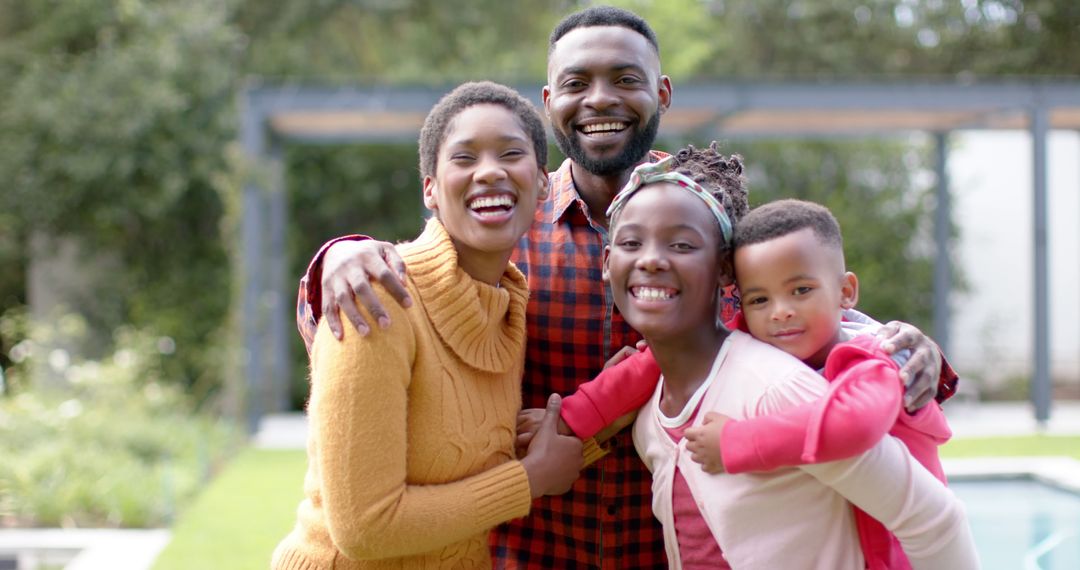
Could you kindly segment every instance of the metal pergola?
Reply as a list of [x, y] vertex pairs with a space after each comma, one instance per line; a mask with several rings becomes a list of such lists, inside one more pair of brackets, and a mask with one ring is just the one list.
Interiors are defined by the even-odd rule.
[[[1051, 399], [1048, 257], [1047, 252], [1047, 139], [1050, 129], [1080, 130], [1080, 81], [1018, 80], [990, 83], [905, 82], [901, 83], [701, 83], [675, 86], [672, 106], [661, 120], [661, 137], [678, 140], [701, 141], [755, 137], [881, 136], [929, 132], [936, 142], [937, 202], [934, 230], [937, 252], [934, 274], [934, 339], [948, 352], [950, 260], [947, 254], [951, 213], [947, 169], [949, 133], [956, 130], [1009, 129], [1030, 131], [1033, 142], [1034, 262], [1034, 371], [1031, 394], [1036, 420], [1042, 425], [1049, 419]], [[450, 87], [272, 87], [255, 85], [245, 89], [241, 97], [241, 142], [256, 173], [245, 187], [243, 203], [241, 280], [243, 289], [242, 325], [248, 428], [253, 431], [262, 414], [287, 408], [289, 388], [289, 335], [295, 334], [289, 311], [296, 289], [296, 276], [287, 275], [285, 236], [288, 213], [281, 152], [285, 141], [312, 144], [363, 142], [415, 141], [426, 113]], [[514, 86], [540, 106], [541, 84]]]

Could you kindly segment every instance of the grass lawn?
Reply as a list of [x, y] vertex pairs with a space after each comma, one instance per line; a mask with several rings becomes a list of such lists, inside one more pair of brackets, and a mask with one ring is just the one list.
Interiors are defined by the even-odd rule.
[[1065, 456], [1080, 459], [1080, 436], [1053, 436], [1036, 435], [1032, 436], [998, 437], [953, 439], [940, 448], [941, 456], [945, 458], [1033, 456]]
[[[242, 570], [266, 570], [273, 550], [279, 540], [291, 529], [295, 519], [295, 510], [302, 496], [302, 482], [306, 466], [306, 456], [303, 450], [287, 451], [248, 449], [239, 455], [226, 470], [216, 478], [191, 508], [184, 512], [174, 528], [172, 541], [157, 560], [153, 570], [185, 570], [196, 568]], [[941, 449], [941, 456], [948, 458], [1004, 456], [1031, 456], [1048, 455], [1069, 456], [1080, 459], [1080, 437], [1025, 436], [952, 440]]]
[[156, 561], [153, 570], [227, 569], [234, 570], [267, 570], [274, 547], [291, 529], [295, 521], [295, 511], [303, 495], [302, 485], [306, 466], [306, 453], [302, 450], [273, 450], [247, 449], [235, 458], [231, 463], [181, 516], [173, 528], [173, 539]]

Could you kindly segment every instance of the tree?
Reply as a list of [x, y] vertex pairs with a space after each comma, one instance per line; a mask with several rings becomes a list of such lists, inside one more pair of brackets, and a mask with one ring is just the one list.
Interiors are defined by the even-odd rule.
[[220, 326], [228, 306], [228, 268], [225, 243], [221, 238], [222, 203], [214, 182], [225, 168], [224, 149], [234, 130], [233, 106], [240, 38], [229, 23], [228, 5], [212, 0], [185, 2], [87, 0], [79, 2], [6, 3], [0, 6], [0, 62], [5, 80], [0, 88], [0, 178], [6, 181], [0, 207], [11, 226], [1, 230], [19, 240], [18, 251], [26, 251], [31, 232], [79, 240], [86, 255], [116, 255], [124, 268], [101, 295], [108, 310], [80, 307], [107, 338], [121, 323], [133, 322], [174, 340], [176, 357], [167, 360], [174, 378], [190, 384], [208, 375], [206, 339]]

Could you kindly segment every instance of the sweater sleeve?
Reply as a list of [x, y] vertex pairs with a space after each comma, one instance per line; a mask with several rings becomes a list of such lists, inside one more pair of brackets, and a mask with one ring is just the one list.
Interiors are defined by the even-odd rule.
[[979, 568], [974, 542], [964, 509], [958, 498], [911, 456], [900, 441], [888, 435], [868, 451], [854, 458], [833, 462], [801, 466], [803, 470], [834, 490], [894, 533], [914, 569]]
[[323, 506], [330, 535], [337, 548], [352, 559], [388, 558], [431, 551], [528, 513], [532, 501], [527, 475], [519, 461], [508, 461], [464, 479], [437, 485], [414, 485], [406, 481], [408, 388], [411, 382], [417, 342], [408, 314], [380, 290], [383, 303], [398, 326], [363, 337], [347, 326], [344, 341], [336, 342], [325, 323], [320, 324], [313, 352], [312, 392], [309, 407]]
[[726, 423], [721, 434], [722, 459], [727, 472], [768, 471], [781, 467], [838, 460], [864, 453], [886, 435], [895, 423], [900, 412], [902, 392], [896, 364], [876, 347], [876, 340], [871, 336], [860, 336], [852, 341], [835, 346], [826, 362], [825, 375], [830, 382], [826, 397], [771, 414], [739, 421], [733, 420]]
[[603, 371], [594, 379], [580, 385], [575, 393], [564, 398], [562, 403], [561, 417], [580, 439], [593, 438], [597, 433], [620, 417], [638, 409], [650, 399], [659, 380], [660, 370], [650, 350], [646, 349]]
[[[879, 440], [870, 450], [852, 458], [831, 462], [803, 465], [799, 468], [834, 490], [894, 533], [915, 569], [978, 568], [979, 564], [970, 528], [962, 505], [955, 495], [913, 458], [901, 442], [891, 435]], [[776, 413], [790, 406], [813, 401], [812, 371], [794, 371], [787, 383], [767, 392], [757, 406], [756, 413], [763, 414]]]

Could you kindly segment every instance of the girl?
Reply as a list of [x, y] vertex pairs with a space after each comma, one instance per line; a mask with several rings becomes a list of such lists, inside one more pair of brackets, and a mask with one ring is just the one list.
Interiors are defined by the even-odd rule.
[[559, 397], [551, 398], [545, 427], [520, 461], [514, 459], [514, 420], [521, 403], [520, 384], [524, 350], [527, 286], [524, 277], [509, 261], [512, 249], [532, 222], [536, 206], [547, 194], [545, 127], [531, 104], [511, 89], [486, 82], [464, 84], [443, 98], [427, 116], [419, 140], [424, 204], [436, 214], [415, 241], [398, 247], [408, 267], [408, 289], [416, 304], [407, 310], [390, 303], [386, 291], [378, 291], [399, 326], [364, 337], [349, 329], [343, 342], [336, 341], [323, 319], [313, 346], [307, 474], [296, 527], [275, 549], [272, 565], [274, 569], [435, 568], [491, 567], [487, 538], [490, 527], [527, 514], [533, 497], [567, 490], [581, 469], [581, 441], [554, 433]]
[[639, 453], [653, 474], [653, 510], [663, 524], [670, 567], [795, 568], [863, 568], [864, 562], [848, 500], [879, 520], [897, 535], [915, 567], [970, 568], [978, 566], [970, 536], [959, 502], [893, 438], [885, 438], [867, 452], [849, 460], [779, 469], [766, 474], [710, 475], [693, 462], [682, 432], [701, 423], [705, 413], [716, 412], [739, 420], [765, 415], [824, 397], [827, 381], [795, 358], [740, 331], [730, 331], [716, 322], [718, 290], [732, 282], [731, 254], [732, 216], [740, 213], [722, 189], [720, 202], [690, 177], [673, 170], [674, 160], [640, 167], [611, 206], [611, 245], [605, 256], [605, 277], [609, 280], [616, 304], [629, 323], [644, 335], [662, 373], [661, 381], [635, 421], [634, 438]]

